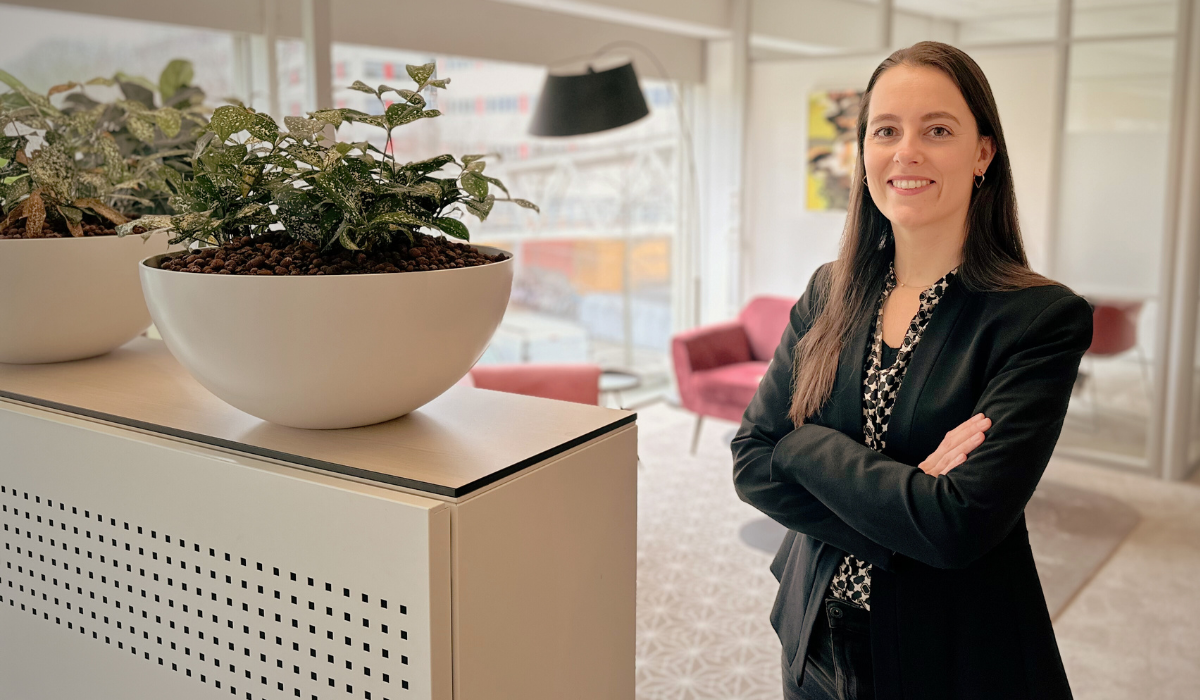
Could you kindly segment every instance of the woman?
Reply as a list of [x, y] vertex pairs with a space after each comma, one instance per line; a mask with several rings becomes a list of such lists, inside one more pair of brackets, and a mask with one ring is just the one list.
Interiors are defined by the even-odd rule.
[[778, 349], [733, 442], [734, 480], [739, 496], [790, 530], [771, 567], [781, 587], [770, 617], [782, 643], [785, 697], [791, 700], [883, 698], [1005, 700], [1071, 697], [1032, 556], [1023, 513], [1058, 439], [1081, 357], [1091, 341], [1091, 309], [1080, 296], [1029, 269], [1020, 237], [1010, 165], [994, 99], [981, 69], [964, 53], [946, 44], [923, 42], [891, 54], [871, 76], [858, 119], [859, 157], [839, 258], [817, 270], [795, 308]]

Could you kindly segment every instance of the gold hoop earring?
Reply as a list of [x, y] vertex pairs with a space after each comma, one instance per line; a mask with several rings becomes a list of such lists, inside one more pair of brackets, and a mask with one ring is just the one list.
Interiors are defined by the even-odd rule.
[[864, 185], [867, 185], [867, 177], [865, 174], [862, 181]]
[[981, 187], [985, 179], [985, 174], [979, 174], [979, 179], [975, 181], [975, 185], [977, 189]]

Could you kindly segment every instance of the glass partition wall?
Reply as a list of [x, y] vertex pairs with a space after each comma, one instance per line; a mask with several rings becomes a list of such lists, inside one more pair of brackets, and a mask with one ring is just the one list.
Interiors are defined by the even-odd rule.
[[[756, 75], [764, 92], [796, 84], [814, 89], [847, 88], [857, 65], [877, 63], [892, 49], [927, 39], [950, 42], [971, 53], [989, 77], [1004, 123], [1016, 181], [1022, 229], [1033, 268], [1068, 285], [1093, 305], [1095, 329], [1092, 346], [1085, 355], [1059, 443], [1058, 454], [1155, 475], [1181, 478], [1193, 470], [1200, 455], [1200, 342], [1179, 345], [1176, 334], [1195, 335], [1194, 322], [1172, 321], [1171, 303], [1189, 283], [1193, 297], [1200, 265], [1176, 265], [1176, 254], [1198, 246], [1180, 246], [1180, 219], [1172, 211], [1195, 192], [1180, 192], [1185, 93], [1197, 89], [1197, 76], [1186, 72], [1194, 0], [1024, 0], [963, 3], [950, 0], [884, 0], [874, 5], [885, 18], [881, 49], [873, 51], [834, 47], [802, 57], [758, 56]], [[1184, 399], [1176, 402], [1187, 415], [1170, 415], [1189, 428], [1181, 465], [1163, 467], [1169, 453], [1165, 416], [1168, 379], [1181, 351], [1187, 354]], [[841, 234], [841, 217], [835, 222], [813, 221], [813, 231], [802, 232], [830, 256], [824, 239]], [[751, 124], [768, 124], [788, 116], [761, 96], [752, 103], [758, 110], [778, 113], [751, 117]], [[859, 76], [860, 90], [869, 72]], [[1185, 233], [1195, 240], [1200, 230]]]
[[1155, 432], [1154, 361], [1161, 357], [1156, 344], [1156, 329], [1161, 321], [1164, 240], [1168, 234], [1166, 223], [1174, 51], [1173, 37], [1114, 39], [1116, 32], [1093, 22], [1084, 26], [1106, 38], [1071, 46], [1065, 132], [1062, 145], [1062, 170], [1054, 275], [1090, 301], [1094, 308], [1094, 341], [1082, 363], [1077, 388], [1060, 441], [1061, 451], [1100, 458], [1141, 469], [1148, 468]]

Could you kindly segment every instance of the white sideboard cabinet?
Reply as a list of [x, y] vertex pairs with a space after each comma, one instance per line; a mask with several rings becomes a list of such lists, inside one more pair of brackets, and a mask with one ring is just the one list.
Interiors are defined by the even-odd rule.
[[634, 697], [634, 613], [636, 553], [636, 425], [633, 413], [459, 387], [405, 418], [353, 430], [309, 431], [270, 425], [229, 407], [198, 385], [157, 341], [140, 339], [104, 357], [56, 365], [0, 366], [0, 700], [275, 699], [332, 700], [584, 700]]

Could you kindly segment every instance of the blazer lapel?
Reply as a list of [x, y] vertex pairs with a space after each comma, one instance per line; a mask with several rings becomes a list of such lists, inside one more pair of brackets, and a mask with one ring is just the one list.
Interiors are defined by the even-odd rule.
[[837, 430], [861, 443], [865, 441], [862, 424], [863, 381], [864, 369], [863, 364], [869, 338], [871, 322], [862, 323], [840, 353], [837, 374], [833, 391], [828, 404], [831, 408], [828, 426]]
[[888, 452], [894, 452], [900, 443], [908, 440], [911, 436], [916, 407], [927, 380], [956, 324], [969, 296], [957, 279], [947, 289], [935, 309], [910, 359], [909, 364], [897, 393], [887, 432]]

